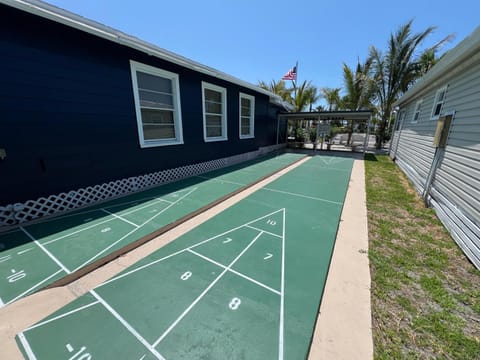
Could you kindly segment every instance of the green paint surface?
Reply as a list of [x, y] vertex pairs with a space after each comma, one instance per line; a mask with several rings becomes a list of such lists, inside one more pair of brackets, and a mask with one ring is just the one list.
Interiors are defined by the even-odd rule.
[[[3, 235], [1, 239], [1, 246], [5, 248], [0, 254], [0, 289], [2, 289], [1, 297], [2, 303], [7, 303], [35, 290], [34, 285], [40, 283], [46, 279], [54, 280], [67, 274], [57, 266], [39, 246], [32, 242], [28, 236], [20, 230]], [[37, 265], [41, 263], [41, 268]]]
[[280, 296], [270, 292], [246, 280], [231, 273], [227, 273], [202, 299], [157, 347], [160, 353], [167, 359], [278, 359], [280, 304]]
[[[23, 227], [44, 249], [40, 248], [21, 230], [0, 234], [0, 306], [37, 290], [68, 274], [57, 263], [61, 263], [68, 271], [72, 272], [125, 246], [240, 188], [244, 184], [249, 184], [303, 157], [304, 155], [286, 153], [278, 156], [267, 156], [262, 158], [160, 186], [61, 216]], [[13, 275], [13, 271], [25, 270], [28, 274], [12, 283], [9, 276]], [[30, 247], [34, 249], [31, 253], [17, 254]]]
[[165, 332], [170, 325], [191, 303], [221, 272], [219, 267], [203, 260], [196, 256], [187, 252], [183, 252], [175, 257], [169, 258], [154, 265], [147, 271], [140, 271], [98, 288], [97, 293], [123, 316], [125, 320], [141, 333], [149, 343], [154, 343], [159, 336]]
[[[99, 336], [121, 348], [132, 346], [132, 358], [152, 359], [155, 355], [145, 347], [135, 345], [138, 340], [132, 333], [125, 333], [126, 328], [118, 319], [118, 315], [157, 352], [167, 359], [278, 359], [281, 352], [284, 359], [302, 359], [307, 356], [332, 253], [340, 216], [353, 162], [351, 159], [317, 156], [283, 176], [127, 269], [94, 291], [113, 310], [105, 315], [106, 306], [96, 304], [24, 332], [25, 336], [38, 359], [65, 359], [59, 355], [65, 348], [67, 339], [62, 332], [67, 330], [79, 345], [85, 346], [95, 358], [112, 358], [112, 349], [98, 344]], [[89, 294], [77, 300], [77, 304], [57, 312], [65, 314], [72, 309], [77, 309], [95, 299]], [[284, 280], [282, 289], [282, 257], [284, 261]]]
[[[137, 339], [123, 326], [118, 326], [119, 321], [110, 314], [100, 303], [96, 303], [82, 311], [78, 311], [41, 326], [48, 332], [40, 332], [35, 329], [27, 331], [29, 346], [37, 359], [121, 359], [139, 359], [147, 352], [141, 342]], [[55, 340], [47, 345], [45, 336], [49, 333], [54, 336]], [[95, 318], [97, 322], [86, 325], [90, 316]], [[28, 355], [18, 337], [17, 342], [23, 350], [27, 359]], [[90, 303], [94, 303], [95, 299], [91, 295], [87, 295]], [[55, 324], [53, 330], [50, 324]], [[77, 352], [81, 353], [74, 357]], [[69, 351], [70, 347], [74, 351]]]

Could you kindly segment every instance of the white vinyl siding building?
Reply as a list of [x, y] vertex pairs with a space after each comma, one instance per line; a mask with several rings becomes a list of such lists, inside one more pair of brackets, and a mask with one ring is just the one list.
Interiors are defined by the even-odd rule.
[[[394, 131], [390, 155], [407, 175], [413, 183], [417, 190], [434, 209], [455, 240], [476, 267], [480, 269], [480, 27], [474, 33], [449, 52], [397, 102], [400, 114], [405, 113], [406, 117], [417, 121], [404, 122], [399, 115]], [[446, 129], [448, 135], [445, 147], [434, 147], [433, 141], [437, 126], [448, 115], [452, 115], [451, 126]], [[420, 110], [418, 104], [422, 100]]]

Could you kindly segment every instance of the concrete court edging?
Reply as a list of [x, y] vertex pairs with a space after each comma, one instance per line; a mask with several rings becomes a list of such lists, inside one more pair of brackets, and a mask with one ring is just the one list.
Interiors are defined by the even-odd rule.
[[371, 324], [371, 307], [370, 288], [371, 284], [368, 254], [368, 228], [366, 202], [364, 160], [355, 160], [340, 222], [318, 318], [308, 359], [313, 360], [333, 359], [338, 360], [347, 359], [368, 360], [373, 359], [373, 342]]

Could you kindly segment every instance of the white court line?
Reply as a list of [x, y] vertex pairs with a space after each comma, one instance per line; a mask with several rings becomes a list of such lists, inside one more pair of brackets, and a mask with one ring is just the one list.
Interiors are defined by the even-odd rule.
[[247, 225], [245, 226], [254, 230], [261, 231], [273, 236], [280, 238], [282, 238], [282, 236], [272, 233], [262, 229], [260, 229], [256, 227], [249, 225]]
[[285, 271], [285, 236], [286, 218], [285, 213], [286, 215], [286, 208], [283, 211], [283, 217], [282, 240], [282, 255], [281, 264], [282, 262], [281, 269], [281, 290], [280, 309], [280, 313], [279, 336], [279, 360], [283, 360], [284, 356], [284, 343], [283, 345], [284, 337], [284, 305]]
[[[233, 232], [254, 222], [258, 221], [262, 219], [270, 216], [285, 209], [281, 209], [276, 211], [275, 211], [266, 215], [255, 219], [251, 221], [219, 234], [190, 246], [173, 253], [162, 258], [158, 259], [127, 272], [111, 279], [99, 285], [98, 287], [105, 285], [109, 283], [117, 280], [141, 270], [151, 266], [162, 261], [174, 256], [206, 243], [217, 238], [227, 234]], [[266, 232], [263, 230], [257, 229], [259, 231]]]
[[263, 190], [281, 193], [294, 196], [310, 199], [319, 201], [324, 202], [330, 203], [338, 205], [343, 205], [343, 203], [329, 200], [324, 199], [320, 198], [313, 197], [300, 194], [283, 191], [265, 187], [264, 187], [259, 190]]
[[155, 199], [159, 201], [164, 202], [171, 204], [174, 202], [160, 198], [156, 197]]
[[[75, 209], [72, 209], [74, 212], [67, 214], [55, 216], [54, 218], [50, 219], [48, 219], [37, 224], [45, 224], [49, 222], [70, 217], [87, 214], [92, 212], [99, 211], [99, 208], [95, 207], [95, 208], [87, 210], [81, 211], [75, 211]], [[144, 197], [146, 198], [142, 198], [125, 202], [106, 206], [104, 206], [104, 208], [108, 208], [115, 207], [128, 204], [145, 200], [147, 200], [158, 199], [155, 197]], [[90, 206], [97, 206], [94, 204]], [[12, 230], [12, 232], [14, 231], [18, 231], [16, 230]]]
[[117, 312], [101, 297], [93, 290], [89, 291], [118, 321], [138, 340], [158, 359], [165, 360], [163, 356], [155, 350], [155, 345], [152, 345], [149, 343]]
[[5, 304], [0, 297], [0, 307], [1, 309], [4, 305], [5, 307]]
[[72, 273], [54, 256], [37, 240], [26, 230], [21, 226], [19, 228], [31, 239], [33, 240], [35, 244], [51, 258], [54, 262], [68, 274]]
[[137, 228], [140, 227], [139, 225], [132, 222], [124, 218], [123, 217], [109, 211], [103, 208], [99, 209], [103, 211], [106, 213], [115, 217], [116, 218], [129, 224], [132, 225]]
[[17, 254], [20, 255], [24, 254], [32, 250], [33, 250], [33, 248], [29, 248], [18, 252]]
[[[326, 159], [322, 157], [320, 158], [322, 162], [323, 162], [327, 165], [331, 164], [331, 162], [333, 158], [334, 157], [328, 157], [330, 158]], [[328, 163], [327, 161], [328, 159]]]
[[156, 200], [167, 201], [162, 199], [154, 196], [151, 197], [147, 197], [138, 199], [116, 204], [114, 204], [107, 206], [102, 207], [105, 208], [112, 208], [133, 203], [137, 203], [141, 202], [145, 200]]
[[[115, 220], [116, 215], [104, 209], [109, 208], [117, 206], [121, 206], [118, 204], [116, 205], [109, 206], [102, 208], [97, 208], [90, 211], [99, 211], [97, 212], [103, 211], [108, 213], [113, 216], [113, 218], [107, 219], [85, 227], [83, 227], [80, 229], [51, 240], [44, 242], [43, 245], [47, 245], [70, 236], [90, 229], [102, 224]], [[151, 203], [124, 213], [121, 215], [125, 216], [143, 209], [157, 204], [157, 202]], [[172, 204], [170, 203], [172, 202], [158, 198], [151, 197], [153, 198], [144, 198], [143, 200], [147, 199], [151, 200], [162, 201]], [[142, 200], [129, 201], [131, 202], [122, 203], [122, 205], [139, 201]], [[131, 223], [131, 224], [139, 228], [139, 225]], [[67, 216], [66, 214], [65, 216], [56, 218], [55, 219], [59, 219]], [[128, 221], [122, 218], [121, 220]]]
[[100, 304], [98, 300], [70, 311], [52, 318], [36, 324], [24, 330], [24, 332], [30, 331], [31, 330], [49, 323], [60, 319], [73, 314], [77, 312], [85, 309], [97, 304]]
[[151, 346], [156, 347], [174, 328], [190, 311], [206, 294], [223, 276], [240, 258], [256, 241], [262, 234], [261, 231], [245, 248], [222, 272], [192, 303], [169, 327]]
[[348, 172], [352, 170], [350, 169], [344, 169], [332, 167], [328, 167], [323, 165], [305, 165], [301, 167], [303, 168], [318, 169], [324, 169], [337, 171]]
[[134, 229], [126, 234], [116, 241], [111, 244], [79, 266], [75, 269], [73, 270], [75, 271], [81, 268], [89, 263], [104, 253], [124, 239], [141, 228], [145, 225], [164, 212], [181, 200], [189, 195], [194, 192], [197, 188], [195, 187], [190, 191], [183, 196], [179, 198], [173, 203], [169, 205], [153, 216], [140, 225], [139, 227]]
[[216, 178], [211, 178], [204, 176], [194, 176], [196, 177], [204, 179], [209, 180], [220, 182], [228, 183], [241, 186], [246, 186], [246, 184], [236, 182], [227, 180], [224, 180]]
[[60, 269], [54, 273], [33, 286], [19, 295], [18, 295], [7, 303], [7, 305], [14, 302], [15, 301], [32, 291], [34, 289], [41, 285], [64, 270]]
[[[72, 232], [45, 242], [44, 241], [43, 245], [47, 245], [65, 238], [90, 229], [102, 224], [115, 220], [115, 218], [113, 217], [109, 219], [107, 219], [102, 221], [88, 226]], [[98, 209], [96, 209], [96, 211], [101, 211]]]
[[[272, 288], [256, 280], [233, 269], [228, 269], [228, 271], [233, 273], [247, 280], [268, 290], [278, 295], [282, 295], [279, 291]], [[218, 266], [224, 268], [222, 269], [227, 269], [227, 266], [224, 265], [216, 261], [190, 249], [187, 251], [197, 256]]]
[[1, 263], [3, 262], [11, 259], [11, 255], [8, 255], [0, 258], [0, 263]]
[[[97, 208], [96, 211], [102, 211], [107, 212], [113, 216], [114, 216], [113, 218], [107, 219], [97, 223], [93, 224], [70, 233], [64, 235], [54, 239], [45, 242], [42, 244], [46, 245], [76, 234], [90, 229], [102, 224], [115, 220], [115, 216], [115, 215], [102, 208], [101, 209]], [[153, 201], [153, 203], [145, 205], [141, 207], [122, 214], [124, 216], [154, 205], [157, 203]], [[139, 227], [141, 227], [140, 226], [136, 224], [133, 226]], [[149, 198], [152, 199], [160, 200], [161, 199], [153, 198]], [[120, 219], [123, 220], [125, 219]]]
[[18, 335], [19, 339], [22, 344], [27, 355], [29, 359], [30, 360], [36, 360], [36, 357], [33, 352], [30, 346], [22, 331]]
[[98, 288], [105, 285], [109, 283], [120, 279], [124, 277], [132, 274], [143, 269], [165, 260], [171, 257], [175, 256], [188, 250], [188, 247], [187, 249], [183, 249], [181, 250], [164, 257], [151, 262], [139, 267], [120, 275], [116, 277], [114, 277], [104, 282], [97, 286], [97, 288]]
[[158, 202], [165, 202], [171, 204], [172, 204], [172, 202], [158, 198], [153, 198], [150, 200], [155, 200], [157, 201], [147, 204], [146, 204], [138, 208], [133, 209], [129, 211], [125, 212], [121, 214], [123, 216], [131, 214], [138, 211], [158, 204]]

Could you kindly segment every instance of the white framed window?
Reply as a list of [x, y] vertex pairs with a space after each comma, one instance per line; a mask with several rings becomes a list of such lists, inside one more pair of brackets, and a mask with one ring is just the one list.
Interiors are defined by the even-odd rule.
[[445, 86], [437, 91], [434, 100], [431, 117], [432, 120], [438, 120], [442, 111], [443, 105], [445, 101], [447, 86]]
[[240, 139], [253, 138], [254, 136], [254, 126], [255, 104], [255, 97], [247, 94], [240, 93], [239, 99], [240, 105], [239, 114], [239, 129]]
[[417, 123], [418, 121], [421, 110], [422, 105], [423, 101], [423, 99], [418, 101], [417, 101], [415, 105], [414, 113], [412, 118], [411, 123]]
[[396, 131], [400, 130], [402, 125], [405, 118], [405, 110], [401, 109], [398, 114], [395, 122], [395, 126], [394, 131]]
[[206, 142], [221, 141], [227, 140], [227, 118], [226, 107], [227, 92], [225, 88], [208, 83], [202, 81], [203, 120], [204, 128], [204, 139]]
[[138, 129], [139, 141], [142, 148], [149, 147], [170, 145], [183, 144], [183, 136], [179, 86], [179, 79], [178, 74], [173, 73], [154, 67], [130, 60], [130, 64]]

